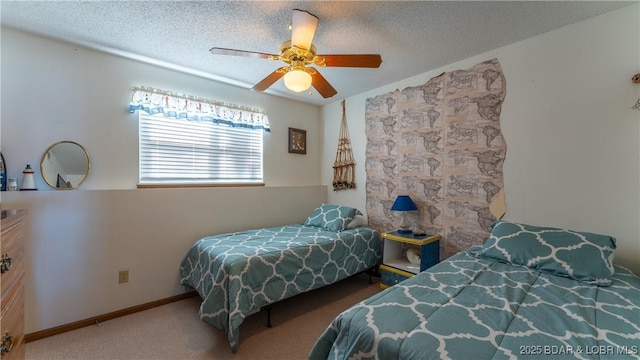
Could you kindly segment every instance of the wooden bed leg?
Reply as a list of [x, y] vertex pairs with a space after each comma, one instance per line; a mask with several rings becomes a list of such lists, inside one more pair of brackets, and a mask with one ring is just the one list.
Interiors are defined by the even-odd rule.
[[272, 306], [268, 306], [264, 309], [266, 309], [267, 315], [267, 327], [270, 328], [272, 327], [271, 318], [271, 312]]

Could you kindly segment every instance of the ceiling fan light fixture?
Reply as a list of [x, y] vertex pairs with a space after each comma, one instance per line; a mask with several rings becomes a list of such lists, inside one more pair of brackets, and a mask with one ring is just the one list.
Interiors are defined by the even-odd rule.
[[310, 88], [312, 83], [312, 79], [311, 75], [307, 72], [301, 69], [295, 69], [288, 72], [284, 75], [284, 83], [287, 88], [295, 92], [302, 92]]
[[287, 64], [273, 71], [250, 89], [254, 91], [264, 91], [278, 81], [283, 78], [285, 87], [294, 92], [302, 93], [313, 86], [319, 95], [326, 99], [336, 95], [337, 91], [331, 85], [314, 67], [307, 65], [315, 65], [325, 67], [347, 67], [378, 68], [382, 61], [380, 54], [347, 54], [317, 55], [317, 48], [312, 42], [319, 18], [305, 10], [294, 9], [290, 28], [292, 33], [291, 40], [286, 40], [280, 44], [280, 51], [279, 55], [249, 51], [214, 47], [209, 50], [213, 55], [228, 55], [241, 56], [273, 60], [279, 60]]
[[306, 50], [310, 50], [318, 22], [318, 18], [314, 15], [304, 10], [294, 9], [293, 12], [293, 18], [291, 27], [292, 31], [291, 45], [300, 49]]

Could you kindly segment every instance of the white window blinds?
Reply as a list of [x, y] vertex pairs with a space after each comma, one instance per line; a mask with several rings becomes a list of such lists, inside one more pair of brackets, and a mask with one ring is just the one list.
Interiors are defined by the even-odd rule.
[[255, 184], [263, 182], [263, 134], [270, 132], [268, 116], [261, 110], [149, 87], [140, 86], [133, 88], [128, 111], [133, 113], [139, 110], [139, 185], [226, 184]]
[[139, 111], [139, 183], [144, 184], [193, 184], [258, 183], [263, 182], [263, 132], [240, 126], [235, 126], [207, 121], [193, 121], [182, 118], [166, 117], [161, 114], [151, 115]]

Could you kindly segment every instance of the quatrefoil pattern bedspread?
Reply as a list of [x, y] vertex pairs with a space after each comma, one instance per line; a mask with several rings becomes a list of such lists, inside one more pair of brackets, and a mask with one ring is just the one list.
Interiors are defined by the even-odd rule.
[[354, 306], [336, 317], [315, 344], [309, 355], [310, 359], [487, 359], [544, 358], [637, 359], [640, 355], [640, 278], [624, 268], [616, 266], [611, 285], [602, 287], [516, 265], [512, 265], [475, 256], [481, 247], [475, 246], [455, 255], [443, 262]]
[[260, 229], [205, 237], [196, 242], [181, 263], [181, 284], [196, 290], [203, 300], [200, 309], [200, 317], [209, 324], [226, 332], [233, 350], [238, 348], [239, 328], [246, 316], [260, 308], [286, 298], [330, 284], [373, 267], [379, 263], [381, 253], [378, 233], [373, 229], [362, 227], [339, 232], [329, 231], [319, 227], [294, 224], [285, 226]]

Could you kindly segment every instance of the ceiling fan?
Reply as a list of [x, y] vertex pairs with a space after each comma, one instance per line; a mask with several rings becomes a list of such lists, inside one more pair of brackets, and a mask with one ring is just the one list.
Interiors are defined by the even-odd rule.
[[334, 96], [337, 92], [321, 74], [313, 67], [307, 66], [312, 64], [324, 67], [349, 67], [378, 68], [382, 61], [380, 54], [354, 54], [318, 55], [316, 47], [312, 43], [318, 22], [318, 17], [304, 10], [294, 9], [292, 18], [291, 31], [292, 35], [291, 40], [284, 41], [280, 46], [280, 51], [279, 55], [248, 51], [214, 47], [209, 50], [213, 55], [228, 55], [252, 57], [273, 60], [281, 60], [287, 64], [277, 69], [250, 89], [256, 91], [264, 91], [284, 76], [285, 87], [296, 92], [302, 92], [313, 86], [322, 97], [327, 98]]

